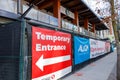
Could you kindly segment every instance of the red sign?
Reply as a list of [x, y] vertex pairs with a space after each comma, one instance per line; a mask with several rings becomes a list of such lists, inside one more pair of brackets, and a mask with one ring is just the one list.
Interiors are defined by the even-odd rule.
[[67, 33], [65, 33], [58, 31], [52, 30], [36, 27], [33, 26], [32, 29], [32, 80], [56, 80], [71, 72], [72, 61], [71, 58], [71, 35]]
[[106, 53], [110, 52], [110, 43], [109, 42], [105, 42], [105, 47]]

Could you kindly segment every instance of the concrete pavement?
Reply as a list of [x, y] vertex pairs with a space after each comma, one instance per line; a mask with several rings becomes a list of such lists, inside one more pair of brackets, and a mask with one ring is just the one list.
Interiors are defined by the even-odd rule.
[[83, 68], [79, 70], [72, 74], [70, 74], [70, 75], [65, 77], [65, 78], [59, 80], [116, 80], [116, 68], [117, 56], [116, 51], [112, 53], [111, 53], [100, 59], [96, 61], [91, 63], [92, 64], [89, 64]]

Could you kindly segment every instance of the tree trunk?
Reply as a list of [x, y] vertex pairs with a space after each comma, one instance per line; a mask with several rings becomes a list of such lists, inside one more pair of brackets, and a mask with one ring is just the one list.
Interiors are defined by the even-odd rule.
[[[120, 48], [118, 35], [117, 30], [117, 22], [114, 16], [112, 19], [112, 24], [114, 32], [116, 42], [117, 52], [117, 80], [120, 80]], [[114, 15], [115, 13], [115, 9], [114, 0], [110, 0], [111, 8], [111, 15]]]

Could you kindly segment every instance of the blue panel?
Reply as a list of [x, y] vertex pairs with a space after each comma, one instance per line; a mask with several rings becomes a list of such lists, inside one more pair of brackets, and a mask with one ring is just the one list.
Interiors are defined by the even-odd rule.
[[83, 62], [89, 59], [90, 59], [90, 44], [89, 39], [80, 37], [74, 36], [74, 63], [75, 65]]

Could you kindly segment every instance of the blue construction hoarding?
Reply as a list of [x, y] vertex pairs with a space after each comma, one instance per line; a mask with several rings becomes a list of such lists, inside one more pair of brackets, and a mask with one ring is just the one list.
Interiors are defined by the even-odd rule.
[[74, 63], [75, 65], [83, 62], [89, 59], [90, 59], [90, 44], [89, 39], [80, 37], [78, 36], [74, 36]]

